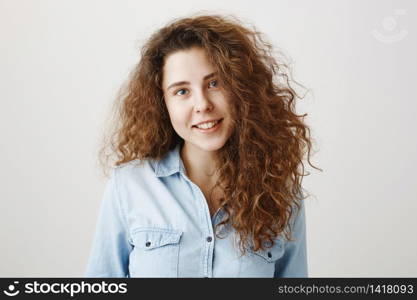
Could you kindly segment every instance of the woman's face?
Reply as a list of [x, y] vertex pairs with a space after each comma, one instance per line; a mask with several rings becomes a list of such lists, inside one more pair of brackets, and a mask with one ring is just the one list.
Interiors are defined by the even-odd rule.
[[177, 134], [184, 140], [185, 146], [194, 148], [195, 147], [207, 151], [215, 151], [222, 148], [232, 133], [232, 122], [230, 110], [230, 102], [214, 71], [214, 69], [202, 48], [194, 47], [189, 49], [177, 51], [167, 56], [163, 69], [163, 75], [162, 86], [166, 105], [172, 125]]

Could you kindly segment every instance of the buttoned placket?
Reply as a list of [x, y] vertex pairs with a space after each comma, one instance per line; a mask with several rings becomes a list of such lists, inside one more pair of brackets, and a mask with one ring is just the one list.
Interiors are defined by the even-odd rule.
[[[203, 277], [212, 277], [213, 273], [212, 269], [213, 263], [213, 257], [215, 242], [215, 237], [213, 233], [213, 227], [212, 218], [210, 217], [210, 213], [207, 201], [204, 195], [199, 187], [193, 182], [182, 172], [180, 173], [186, 181], [190, 184], [194, 192], [199, 196], [200, 200], [200, 204], [202, 204], [203, 209], [204, 213], [204, 217], [206, 224], [204, 228], [205, 237], [204, 240], [204, 247], [203, 270]], [[213, 219], [215, 218], [219, 210], [219, 208], [214, 215]]]

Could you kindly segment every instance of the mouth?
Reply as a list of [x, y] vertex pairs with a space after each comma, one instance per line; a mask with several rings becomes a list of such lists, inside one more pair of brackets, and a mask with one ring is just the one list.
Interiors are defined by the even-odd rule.
[[207, 133], [216, 131], [221, 125], [223, 120], [223, 118], [209, 122], [204, 123], [197, 125], [193, 125], [192, 128], [197, 130], [201, 132]]

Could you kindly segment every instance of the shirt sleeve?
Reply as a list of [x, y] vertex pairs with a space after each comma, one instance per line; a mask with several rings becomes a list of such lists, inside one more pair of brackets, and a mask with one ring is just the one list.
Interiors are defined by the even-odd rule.
[[295, 218], [293, 218], [293, 230], [292, 237], [295, 241], [287, 241], [284, 245], [285, 251], [283, 257], [276, 261], [275, 266], [275, 270], [274, 277], [308, 277], [308, 273], [306, 235], [306, 227], [305, 212], [304, 201], [301, 201], [301, 206], [299, 212], [296, 208], [295, 213]]
[[103, 195], [100, 209], [89, 257], [85, 273], [85, 277], [129, 277], [128, 265], [129, 259], [129, 255], [133, 247], [129, 242], [129, 237], [127, 223], [126, 219], [121, 207], [120, 200], [118, 196], [116, 176], [117, 168], [112, 170]]

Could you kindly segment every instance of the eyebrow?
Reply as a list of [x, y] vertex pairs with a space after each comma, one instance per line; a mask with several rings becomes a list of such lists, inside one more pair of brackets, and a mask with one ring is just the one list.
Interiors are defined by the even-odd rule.
[[[177, 82], [173, 83], [167, 87], [167, 91], [168, 90], [176, 86], [183, 85], [188, 85], [191, 83], [187, 81], [179, 81], [181, 82]], [[203, 80], [206, 80], [213, 77], [218, 73], [216, 72], [214, 72], [209, 74], [205, 76], [204, 76]]]

